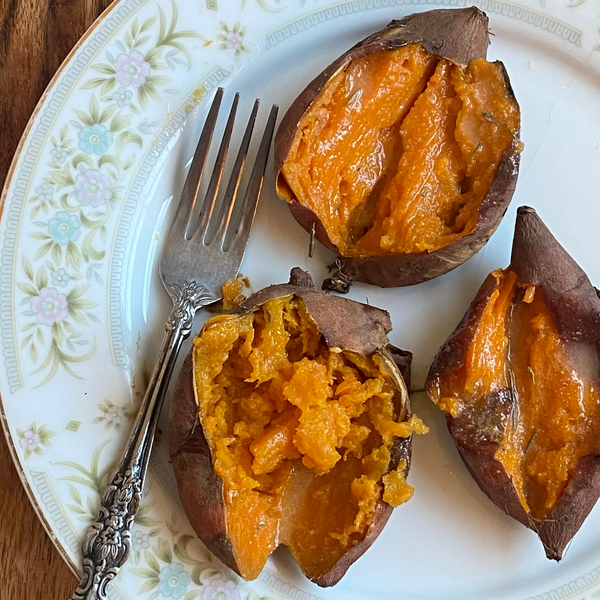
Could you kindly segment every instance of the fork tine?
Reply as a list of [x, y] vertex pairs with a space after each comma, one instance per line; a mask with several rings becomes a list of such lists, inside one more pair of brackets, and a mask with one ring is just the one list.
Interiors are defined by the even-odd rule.
[[204, 238], [206, 245], [210, 244], [213, 240], [217, 240], [222, 244], [224, 240], [225, 233], [229, 224], [235, 203], [239, 186], [247, 155], [255, 123], [260, 101], [257, 99], [254, 104], [237, 156], [229, 181], [223, 201], [217, 222], [218, 226], [213, 236], [209, 239]]
[[204, 237], [206, 236], [208, 228], [214, 208], [225, 164], [239, 100], [240, 94], [236, 92], [232, 105], [221, 143], [218, 152], [211, 177], [201, 209], [197, 224], [192, 229], [192, 234]]
[[223, 88], [218, 88], [214, 98], [201, 134], [181, 195], [180, 201], [178, 205], [171, 229], [174, 234], [183, 237], [185, 237], [189, 220], [194, 208], [203, 174], [210, 145], [218, 115], [220, 106], [224, 91]]
[[255, 215], [261, 190], [270, 149], [271, 141], [274, 131], [279, 106], [273, 104], [254, 164], [248, 185], [240, 209], [237, 226], [229, 226], [223, 245], [223, 250], [228, 251], [230, 247], [243, 253]]

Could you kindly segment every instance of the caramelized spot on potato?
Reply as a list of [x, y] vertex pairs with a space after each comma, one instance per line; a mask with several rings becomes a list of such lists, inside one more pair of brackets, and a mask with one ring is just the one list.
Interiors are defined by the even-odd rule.
[[412, 253], [436, 250], [473, 231], [477, 223], [479, 206], [491, 185], [503, 155], [510, 147], [520, 122], [519, 108], [507, 86], [502, 66], [478, 58], [465, 68], [428, 54], [418, 42], [395, 50], [376, 52], [350, 62], [331, 79], [303, 117], [281, 172], [293, 197], [316, 214], [342, 255], [363, 258], [376, 255]]
[[491, 429], [502, 430], [500, 444], [495, 456], [512, 479], [524, 509], [536, 519], [545, 519], [551, 514], [574, 473], [579, 459], [597, 448], [600, 432], [600, 391], [583, 369], [579, 368], [559, 335], [556, 324], [544, 300], [542, 291], [518, 281], [515, 272], [511, 268], [493, 272], [497, 285], [487, 301], [463, 366], [442, 376], [430, 389], [435, 402], [454, 417], [463, 415], [470, 419], [476, 419], [494, 394], [503, 393], [512, 399], [512, 409], [503, 422], [488, 423], [490, 438], [495, 434]]
[[[200, 419], [213, 457], [214, 469], [224, 483], [227, 530], [242, 577], [249, 580], [258, 576], [268, 556], [280, 542], [287, 545], [308, 577], [317, 577], [327, 572], [351, 546], [363, 539], [383, 493], [382, 478], [390, 469], [391, 450], [397, 435], [407, 437], [415, 430], [424, 430], [417, 417], [405, 423], [397, 423], [394, 384], [376, 356], [366, 357], [329, 349], [298, 296], [289, 296], [268, 301], [248, 315], [217, 316], [207, 322], [194, 344], [194, 375]], [[407, 494], [396, 474], [391, 485], [400, 489], [387, 495], [396, 503]]]

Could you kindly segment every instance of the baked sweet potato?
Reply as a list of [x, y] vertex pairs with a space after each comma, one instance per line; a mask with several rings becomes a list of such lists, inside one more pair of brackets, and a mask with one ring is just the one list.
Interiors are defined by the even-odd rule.
[[298, 222], [328, 248], [339, 253], [342, 276], [384, 287], [410, 285], [427, 280], [456, 268], [481, 249], [498, 226], [513, 195], [517, 179], [520, 151], [520, 111], [503, 64], [485, 61], [489, 40], [487, 16], [475, 7], [460, 9], [443, 9], [411, 15], [394, 22], [354, 46], [319, 74], [290, 106], [279, 127], [275, 139], [276, 189]]
[[392, 328], [386, 311], [315, 291], [310, 275], [294, 268], [289, 284], [268, 287], [246, 300], [233, 314], [213, 317], [205, 325], [181, 371], [171, 407], [170, 453], [183, 505], [198, 536], [217, 557], [247, 580], [257, 578], [268, 557], [280, 543], [287, 546], [305, 575], [322, 587], [335, 584], [376, 539], [394, 507], [410, 499], [413, 489], [405, 480], [410, 466], [412, 432], [426, 429], [410, 410], [408, 392], [411, 354], [390, 346], [386, 333]]
[[480, 487], [497, 506], [538, 534], [550, 559], [560, 560], [566, 546], [578, 530], [600, 495], [600, 299], [585, 273], [556, 240], [532, 208], [522, 206], [518, 211], [510, 267], [493, 272], [487, 277], [462, 321], [435, 358], [425, 386], [431, 399], [446, 413], [448, 428], [466, 465]]

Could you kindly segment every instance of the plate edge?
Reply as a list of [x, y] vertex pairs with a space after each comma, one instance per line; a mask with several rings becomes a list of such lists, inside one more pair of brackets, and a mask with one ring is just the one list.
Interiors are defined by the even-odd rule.
[[[76, 43], [66, 56], [52, 77], [36, 104], [21, 136], [10, 164], [0, 197], [0, 220], [3, 214], [9, 189], [20, 157], [26, 141], [30, 133], [36, 118], [45, 102], [48, 95], [55, 85], [58, 79], [73, 57], [88, 38], [114, 9], [121, 4], [121, 0], [115, 0], [99, 15]], [[12, 461], [30, 503], [37, 517], [51, 541], [71, 571], [77, 578], [81, 577], [82, 571], [69, 556], [66, 550], [56, 535], [38, 503], [33, 490], [27, 479], [23, 466], [15, 447], [8, 425], [8, 420], [0, 392], [0, 420], [2, 424], [2, 428]]]

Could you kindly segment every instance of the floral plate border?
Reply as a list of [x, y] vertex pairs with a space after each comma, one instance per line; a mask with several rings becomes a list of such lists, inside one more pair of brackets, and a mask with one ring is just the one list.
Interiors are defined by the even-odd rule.
[[[54, 378], [81, 378], [78, 366], [86, 364], [95, 353], [94, 327], [98, 326], [96, 291], [109, 281], [106, 305], [114, 364], [129, 368], [122, 332], [121, 295], [124, 256], [135, 212], [151, 171], [204, 94], [255, 55], [324, 22], [358, 12], [393, 7], [473, 5], [467, 0], [351, 0], [313, 8], [319, 0], [285, 4], [280, 0], [239, 0], [239, 7], [208, 0], [197, 6], [205, 19], [197, 31], [178, 26], [177, 2], [169, 0], [121, 0], [103, 15], [78, 44], [54, 78], [35, 111], [17, 151], [0, 204], [4, 234], [0, 281], [10, 283], [0, 291], [0, 316], [6, 377], [2, 381], [9, 398], [23, 389], [25, 381], [16, 356], [24, 351], [39, 375], [26, 391], [50, 384]], [[104, 441], [94, 448], [92, 455], [75, 462], [55, 453], [51, 456], [61, 475], [56, 480], [43, 470], [45, 454], [55, 450], [59, 426], [28, 420], [15, 425], [0, 397], [2, 422], [13, 457], [31, 501], [55, 544], [75, 572], [82, 524], [89, 522], [118, 447], [118, 435], [136, 411], [134, 403], [106, 398], [95, 406], [95, 417], [86, 422], [70, 418], [60, 433], [62, 437], [85, 431], [104, 432]], [[143, 508], [135, 524], [132, 562], [112, 589], [110, 598], [127, 598], [120, 588], [138, 585], [138, 596], [218, 599], [267, 598], [263, 593], [313, 600], [320, 598], [288, 585], [266, 569], [259, 582], [250, 587], [222, 566], [192, 537], [180, 510], [159, 510], [171, 505], [174, 488], [163, 448], [152, 460], [149, 488]], [[485, 10], [534, 27], [580, 49], [591, 10], [570, 21], [569, 11], [584, 5], [585, 0], [550, 8], [544, 0], [518, 4], [501, 0], [485, 0], [475, 3]], [[177, 107], [162, 124], [142, 119], [145, 107], [161, 98], [161, 90], [169, 91], [169, 77], [161, 73], [190, 68], [189, 39], [213, 53], [211, 67], [195, 77], [196, 86], [186, 93], [171, 89]], [[104, 51], [104, 58], [93, 63], [94, 76], [78, 82], [87, 95], [87, 104], [73, 110], [70, 122], [54, 127], [61, 94], [64, 99], [75, 86], [76, 78]], [[33, 255], [16, 262], [13, 251], [21, 228], [21, 207], [8, 196], [22, 190], [30, 212], [30, 235], [37, 245]], [[534, 600], [584, 595], [599, 597], [600, 568]], [[45, 174], [33, 184], [29, 173], [45, 151]], [[261, 25], [250, 17], [240, 25], [240, 11], [251, 8], [261, 15]], [[3, 331], [13, 330], [19, 326], [20, 342]], [[169, 512], [170, 516], [163, 524], [154, 517]], [[34, 469], [24, 470], [25, 463], [38, 459]], [[15, 288], [13, 273], [18, 268], [20, 277]], [[117, 28], [122, 34], [119, 40], [110, 37]], [[116, 49], [111, 52], [105, 46], [112, 42]], [[110, 253], [110, 266], [102, 262]], [[16, 288], [21, 297], [15, 305]]]

